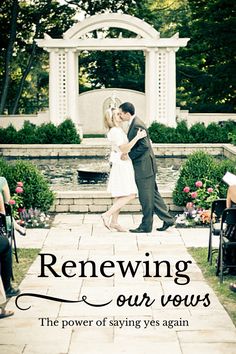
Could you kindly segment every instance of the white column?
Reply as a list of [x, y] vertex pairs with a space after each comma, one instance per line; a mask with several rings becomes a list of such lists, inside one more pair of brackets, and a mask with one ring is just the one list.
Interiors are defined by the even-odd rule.
[[59, 88], [58, 90], [59, 85], [58, 74], [58, 54], [56, 50], [48, 50], [49, 52], [49, 108], [50, 120], [53, 124], [58, 125], [60, 122], [59, 111], [58, 98], [58, 94]]
[[70, 48], [67, 54], [67, 100], [68, 108], [67, 106], [68, 117], [77, 125], [79, 121], [78, 110], [78, 74], [77, 55], [76, 50]]
[[168, 67], [167, 88], [167, 125], [173, 127], [177, 126], [176, 125], [176, 56], [175, 54], [178, 49], [179, 48], [167, 48], [168, 58]]
[[157, 101], [158, 93], [158, 87], [157, 64], [157, 49], [155, 48], [149, 48], [151, 49], [147, 49], [145, 53], [146, 57], [145, 68], [145, 87], [146, 109], [146, 118], [145, 120], [148, 126], [154, 121], [157, 120], [157, 109], [158, 99]]

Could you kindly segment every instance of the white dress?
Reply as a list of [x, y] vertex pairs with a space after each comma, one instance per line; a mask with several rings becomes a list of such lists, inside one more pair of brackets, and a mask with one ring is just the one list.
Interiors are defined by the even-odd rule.
[[128, 143], [127, 137], [124, 131], [119, 127], [114, 127], [110, 129], [107, 135], [108, 140], [111, 142], [112, 148], [110, 157], [110, 161], [112, 165], [109, 177], [107, 191], [111, 193], [112, 197], [116, 197], [125, 196], [132, 194], [137, 194], [137, 189], [135, 181], [134, 172], [132, 162], [129, 157], [128, 160], [121, 160], [121, 156], [122, 152], [120, 151], [119, 146]]

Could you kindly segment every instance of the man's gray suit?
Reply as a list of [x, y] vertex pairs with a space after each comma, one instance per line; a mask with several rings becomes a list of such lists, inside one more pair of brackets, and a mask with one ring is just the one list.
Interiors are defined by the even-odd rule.
[[[170, 214], [168, 213], [167, 208], [158, 190], [156, 182], [156, 176], [157, 168], [155, 156], [151, 146], [149, 135], [148, 137], [139, 140], [134, 146], [129, 153], [129, 157], [131, 158], [135, 173], [135, 180], [138, 188], [140, 204], [141, 204], [143, 216], [142, 221], [139, 227], [148, 232], [152, 232], [153, 216], [154, 211], [160, 219], [168, 223], [173, 223], [173, 220]], [[135, 137], [139, 128], [146, 130], [148, 135], [148, 132], [144, 122], [135, 116], [130, 125], [127, 136], [130, 142]]]

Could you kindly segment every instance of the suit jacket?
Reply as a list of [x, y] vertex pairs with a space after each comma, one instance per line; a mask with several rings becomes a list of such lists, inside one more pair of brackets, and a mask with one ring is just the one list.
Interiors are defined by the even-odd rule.
[[139, 128], [144, 129], [147, 133], [147, 137], [139, 140], [134, 146], [129, 153], [129, 157], [131, 158], [133, 165], [135, 173], [135, 179], [141, 179], [149, 177], [156, 174], [157, 168], [155, 156], [152, 148], [147, 129], [143, 121], [136, 116], [135, 116], [130, 126], [127, 135], [130, 142], [136, 135]]

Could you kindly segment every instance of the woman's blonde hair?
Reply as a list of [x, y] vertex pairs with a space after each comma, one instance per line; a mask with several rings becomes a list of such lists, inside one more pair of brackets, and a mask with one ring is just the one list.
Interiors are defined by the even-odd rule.
[[115, 126], [118, 126], [118, 124], [115, 120], [114, 118], [114, 114], [115, 108], [109, 108], [105, 111], [104, 118], [104, 124], [107, 129], [110, 129]]

